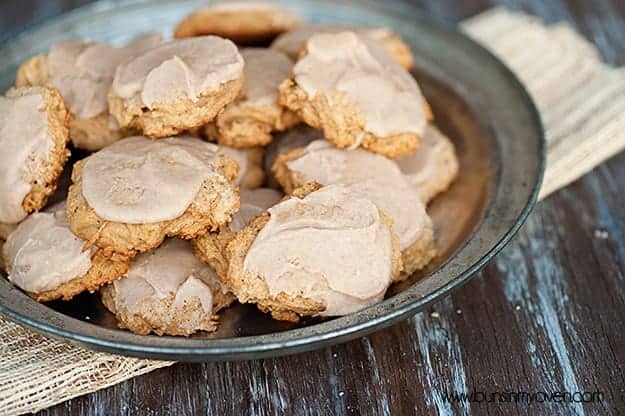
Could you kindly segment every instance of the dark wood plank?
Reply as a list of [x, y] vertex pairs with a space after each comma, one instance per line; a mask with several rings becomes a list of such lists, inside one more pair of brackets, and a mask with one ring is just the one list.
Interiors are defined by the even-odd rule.
[[[625, 415], [625, 180], [625, 155], [620, 155], [583, 179], [541, 203], [517, 238], [474, 280], [426, 312], [372, 336], [321, 351], [270, 360], [194, 365], [180, 364], [65, 403], [40, 413], [46, 415], [248, 414], [253, 415], [292, 414], [470, 414], [515, 415], [554, 414]], [[585, 1], [581, 0], [503, 0], [493, 2], [535, 14], [549, 21], [568, 20], [598, 46], [608, 63], [625, 64], [625, 3], [618, 0]], [[447, 393], [514, 391], [537, 392], [576, 391], [603, 391], [602, 403], [450, 403], [444, 400]], [[12, 30], [27, 21], [52, 16], [86, 0], [27, 1], [4, 3], [0, 23], [3, 31]], [[489, 1], [422, 0], [414, 2], [439, 19], [458, 21], [488, 7]]]

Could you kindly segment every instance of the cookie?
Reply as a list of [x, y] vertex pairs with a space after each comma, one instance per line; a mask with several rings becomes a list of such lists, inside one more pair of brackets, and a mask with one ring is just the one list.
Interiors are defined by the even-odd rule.
[[305, 147], [311, 142], [315, 140], [323, 139], [322, 133], [318, 130], [312, 128], [304, 124], [301, 124], [282, 133], [276, 135], [273, 141], [266, 149], [264, 161], [264, 167], [269, 177], [269, 181], [272, 186], [277, 183], [274, 178], [271, 169], [279, 155], [288, 153], [292, 149]]
[[417, 188], [426, 204], [439, 194], [447, 190], [454, 181], [458, 174], [459, 164], [452, 141], [433, 125], [429, 125], [424, 136], [418, 151], [411, 155], [397, 160], [399, 167], [413, 185]]
[[34, 85], [55, 87], [59, 90], [72, 116], [70, 123], [70, 137], [75, 147], [89, 151], [96, 151], [127, 135], [109, 115], [107, 97], [117, 66], [134, 56], [154, 47], [162, 42], [162, 35], [154, 33], [148, 33], [137, 37], [127, 44], [118, 48], [105, 43], [68, 40], [54, 44], [47, 55], [39, 55], [25, 62], [18, 70], [16, 78], [16, 85], [21, 86]]
[[0, 223], [0, 240], [2, 240], [6, 241], [11, 233], [17, 228], [17, 224], [10, 224]]
[[28, 214], [42, 209], [57, 187], [57, 183], [69, 155], [66, 146], [68, 142], [68, 112], [60, 95], [57, 90], [44, 87], [22, 87], [9, 90], [5, 96], [0, 97], [0, 223], [15, 224], [25, 219]]
[[379, 210], [371, 201], [354, 195], [341, 185], [330, 185], [314, 192], [315, 186], [309, 185], [294, 192], [292, 197], [276, 205], [255, 219], [235, 236], [226, 249], [229, 267], [225, 282], [241, 302], [254, 303], [263, 311], [270, 312], [275, 319], [297, 321], [300, 316], [341, 316], [363, 309], [382, 300], [388, 288], [399, 276], [401, 265], [398, 240], [391, 229], [392, 220]]
[[7, 238], [14, 231], [17, 226], [16, 224], [6, 224], [0, 223], [0, 271], [6, 271], [6, 265], [4, 259], [3, 252], [3, 248]]
[[265, 173], [263, 166], [264, 151], [262, 148], [238, 149], [232, 148], [225, 146], [219, 146], [218, 153], [223, 155], [233, 160], [238, 164], [239, 168], [238, 174], [235, 179], [235, 184], [242, 189], [255, 189], [261, 186], [265, 180]]
[[239, 196], [237, 188], [232, 182], [239, 172], [236, 162], [221, 155], [216, 145], [191, 137], [166, 138], [156, 141], [140, 136], [123, 139], [75, 164], [72, 176], [73, 185], [69, 189], [67, 210], [71, 229], [78, 236], [103, 249], [131, 256], [136, 253], [149, 251], [159, 246], [166, 237], [195, 238], [230, 222], [232, 214], [239, 209]]
[[265, 188], [260, 188], [253, 190], [240, 190], [241, 206], [238, 212], [234, 214], [231, 223], [221, 227], [216, 233], [208, 233], [194, 240], [193, 243], [196, 255], [204, 261], [212, 268], [216, 271], [219, 276], [223, 276], [227, 273], [228, 263], [225, 254], [225, 248], [229, 242], [233, 239], [235, 233], [247, 226], [251, 219], [259, 215], [266, 210], [280, 202], [283, 198], [283, 194], [273, 189]]
[[281, 35], [272, 43], [271, 48], [278, 50], [288, 55], [291, 59], [296, 60], [304, 48], [306, 43], [311, 36], [321, 33], [332, 34], [338, 33], [346, 31], [351, 31], [376, 41], [381, 44], [395, 61], [407, 70], [412, 69], [414, 60], [410, 47], [404, 41], [401, 36], [389, 29], [384, 27], [369, 27], [340, 24], [306, 24]]
[[395, 162], [382, 156], [360, 149], [349, 151], [341, 150], [324, 140], [312, 141], [306, 148], [298, 148], [278, 157], [273, 167], [274, 175], [286, 192], [290, 193], [302, 185], [313, 181], [324, 185], [341, 184], [354, 194], [366, 198], [374, 203], [384, 212], [394, 220], [393, 229], [399, 238], [404, 266], [404, 278], [428, 264], [436, 254], [434, 239], [433, 223], [427, 214], [419, 192], [407, 179]]
[[5, 240], [1, 239], [0, 240], [0, 272], [6, 272], [6, 263], [4, 259], [4, 255], [2, 254], [4, 250]]
[[308, 40], [305, 52], [293, 69], [293, 77], [280, 85], [279, 101], [312, 127], [322, 130], [326, 138], [341, 148], [361, 148], [393, 158], [409, 155], [416, 151], [431, 114], [424, 98], [414, 78], [400, 66], [375, 42], [351, 32], [342, 32], [337, 34], [315, 34]]
[[103, 303], [117, 318], [119, 327], [127, 329], [135, 333], [146, 335], [153, 332], [159, 335], [189, 336], [199, 331], [216, 331], [218, 319], [217, 312], [234, 302], [234, 297], [219, 280], [214, 271], [194, 256], [190, 242], [172, 238], [151, 253], [141, 254], [134, 259], [127, 274], [122, 278], [103, 288], [101, 294]]
[[121, 127], [133, 129], [153, 138], [167, 137], [211, 122], [229, 104], [238, 96], [242, 88], [244, 62], [235, 45], [230, 41], [214, 36], [204, 36], [165, 43], [136, 56], [118, 67], [108, 98], [110, 111]]
[[210, 136], [214, 132], [218, 144], [238, 148], [246, 148], [258, 146], [265, 146], [272, 141], [272, 131], [283, 131], [299, 123], [298, 117], [278, 104], [278, 88], [281, 83], [290, 77], [293, 63], [287, 56], [279, 52], [268, 49], [252, 48], [247, 48], [240, 51], [245, 61], [245, 68], [244, 72], [245, 84], [241, 96], [233, 103], [228, 106], [216, 119], [215, 128], [209, 127], [206, 133]]
[[277, 4], [269, 2], [251, 1], [222, 1], [209, 3], [195, 11], [180, 22], [175, 29], [174, 36], [178, 38], [182, 38], [205, 35], [217, 35], [231, 40], [239, 45], [254, 46], [262, 46], [268, 44], [277, 36], [298, 26], [301, 22], [301, 18], [292, 11]]
[[85, 241], [77, 237], [70, 231], [65, 212], [65, 203], [60, 203], [43, 212], [33, 214], [20, 224], [9, 236], [3, 248], [3, 257], [6, 263], [9, 281], [26, 292], [40, 303], [59, 299], [68, 300], [85, 291], [96, 291], [100, 287], [121, 277], [128, 269], [129, 259], [119, 255], [108, 256], [101, 250], [93, 248], [84, 250]]

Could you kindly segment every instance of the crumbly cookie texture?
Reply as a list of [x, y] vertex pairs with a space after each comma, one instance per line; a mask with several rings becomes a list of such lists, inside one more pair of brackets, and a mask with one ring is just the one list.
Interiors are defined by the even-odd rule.
[[137, 253], [149, 251], [159, 246], [166, 237], [195, 238], [228, 223], [239, 207], [239, 193], [233, 182], [239, 172], [236, 162], [221, 155], [215, 145], [190, 137], [164, 139], [154, 142], [144, 137], [134, 137], [122, 140], [75, 164], [67, 204], [68, 219], [73, 232], [90, 243], [107, 251], [131, 256]]
[[282, 82], [290, 77], [293, 63], [287, 56], [280, 52], [268, 49], [256, 48], [245, 48], [240, 51], [245, 61], [245, 67], [244, 71], [245, 83], [240, 97], [226, 108], [216, 119], [215, 128], [209, 127], [206, 131], [207, 135], [216, 134], [216, 139], [219, 144], [239, 148], [244, 148], [258, 146], [264, 146], [270, 143], [272, 139], [272, 131], [283, 131], [299, 123], [299, 119], [295, 114], [278, 104], [278, 87]]
[[292, 78], [282, 83], [279, 89], [279, 102], [294, 112], [307, 124], [323, 131], [325, 137], [340, 148], [361, 148], [393, 158], [411, 154], [417, 149], [431, 115], [429, 108], [415, 80], [402, 68], [377, 44], [352, 32], [342, 32], [337, 34], [317, 34], [308, 40], [305, 52], [294, 68]]
[[[293, 196], [253, 219], [249, 225], [240, 231], [226, 247], [226, 257], [230, 261], [225, 281], [241, 302], [254, 303], [263, 311], [268, 312], [277, 320], [299, 321], [300, 316], [336, 316], [351, 313], [381, 301], [389, 285], [398, 278], [402, 267], [397, 236], [391, 230], [392, 220], [376, 208], [370, 201], [351, 197], [339, 186], [329, 186], [319, 190], [319, 185], [309, 184], [293, 192]], [[281, 230], [279, 238], [273, 238], [277, 227]], [[355, 243], [359, 247], [348, 256], [345, 250], [354, 250]]]
[[53, 45], [48, 54], [36, 56], [25, 62], [18, 70], [16, 78], [16, 86], [47, 86], [57, 88], [63, 97], [71, 115], [70, 126], [70, 137], [75, 147], [88, 151], [97, 151], [131, 133], [124, 130], [109, 116], [107, 98], [108, 91], [111, 86], [117, 66], [133, 56], [162, 43], [162, 35], [155, 33], [146, 33], [136, 37], [124, 46], [116, 47], [103, 43], [95, 42], [83, 42], [71, 40], [60, 42]]
[[226, 246], [232, 241], [236, 233], [248, 225], [250, 220], [261, 214], [266, 210], [280, 202], [284, 195], [274, 189], [264, 188], [252, 190], [241, 190], [241, 206], [238, 212], [233, 215], [233, 219], [231, 223], [221, 227], [216, 233], [208, 233], [194, 240], [193, 243], [196, 255], [205, 262], [222, 277], [226, 275], [228, 267], [228, 261], [226, 257], [225, 250]]
[[414, 63], [414, 58], [410, 48], [399, 34], [395, 33], [389, 29], [384, 27], [370, 27], [334, 24], [306, 24], [281, 35], [272, 43], [271, 48], [281, 51], [286, 54], [292, 59], [297, 60], [305, 45], [308, 39], [315, 34], [322, 33], [337, 33], [345, 31], [352, 31], [376, 41], [380, 42], [381, 44], [392, 57], [395, 61], [407, 70], [411, 70]]
[[255, 189], [261, 187], [265, 180], [265, 172], [263, 168], [264, 149], [260, 147], [245, 149], [237, 149], [224, 146], [219, 146], [219, 153], [235, 161], [239, 167], [239, 172], [234, 182], [242, 189]]
[[112, 120], [108, 112], [90, 119], [79, 119], [72, 117], [69, 126], [72, 144], [77, 148], [92, 152], [98, 151], [131, 134], [127, 130], [124, 131], [120, 129], [115, 120]]
[[426, 204], [450, 187], [458, 175], [459, 163], [453, 142], [438, 129], [431, 124], [426, 130], [422, 143], [418, 151], [411, 155], [397, 160], [398, 165], [411, 183], [417, 188]]
[[292, 11], [274, 3], [268, 2], [222, 1], [207, 5], [195, 11], [180, 22], [175, 30], [174, 37], [181, 38], [205, 35], [217, 35], [231, 40], [240, 45], [256, 46], [268, 44], [277, 36], [292, 29], [301, 23], [301, 18]]
[[85, 242], [71, 233], [66, 219], [65, 204], [58, 204], [43, 212], [33, 214], [24, 221], [11, 233], [3, 247], [3, 257], [6, 263], [9, 280], [39, 302], [45, 302], [59, 299], [68, 300], [85, 291], [94, 292], [102, 286], [119, 278], [128, 270], [129, 258], [117, 254], [105, 255], [104, 251], [95, 249], [83, 250]]
[[5, 96], [0, 96], [0, 155], [4, 168], [0, 183], [0, 223], [14, 224], [23, 220], [28, 214], [42, 209], [56, 189], [58, 180], [69, 155], [67, 148], [69, 115], [63, 101], [57, 90], [44, 87], [22, 87], [10, 89]]
[[264, 161], [264, 168], [268, 176], [268, 182], [271, 187], [278, 188], [279, 186], [272, 171], [272, 168], [276, 160], [280, 155], [285, 154], [296, 148], [303, 148], [313, 141], [323, 139], [322, 133], [318, 130], [311, 128], [305, 124], [301, 124], [282, 133], [276, 135], [273, 141], [266, 149]]
[[211, 332], [217, 330], [218, 318], [217, 313], [235, 300], [234, 296], [219, 280], [214, 271], [200, 261], [193, 253], [190, 243], [180, 240], [175, 239], [167, 241], [153, 252], [139, 255], [132, 263], [130, 270], [123, 278], [101, 289], [103, 303], [117, 318], [118, 326], [139, 334], [155, 333], [159, 335], [189, 336], [199, 331]]
[[121, 127], [135, 129], [152, 138], [167, 137], [209, 123], [229, 104], [237, 98], [243, 86], [243, 75], [244, 61], [237, 48], [231, 41], [214, 36], [201, 37], [170, 41], [136, 56], [118, 67], [108, 98], [110, 111]]
[[354, 194], [369, 199], [394, 220], [393, 230], [399, 236], [405, 277], [422, 268], [430, 262], [436, 254], [433, 224], [426, 212], [425, 205], [421, 199], [421, 194], [401, 171], [395, 162], [382, 156], [359, 149], [348, 151], [341, 150], [324, 140], [317, 140], [302, 148], [297, 148], [278, 156], [272, 169], [275, 177], [287, 194], [307, 183], [313, 181], [326, 185], [342, 184]]

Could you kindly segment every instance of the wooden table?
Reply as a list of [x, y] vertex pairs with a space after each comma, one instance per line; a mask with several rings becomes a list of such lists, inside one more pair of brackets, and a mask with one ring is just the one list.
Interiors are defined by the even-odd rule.
[[[517, 238], [470, 283], [416, 317], [369, 337], [313, 353], [263, 361], [177, 365], [68, 402], [41, 413], [48, 415], [100, 415], [203, 414], [215, 415], [332, 414], [368, 414], [611, 415], [625, 415], [625, 154], [621, 154], [573, 185], [540, 203]], [[625, 65], [625, 3], [621, 0], [586, 1], [582, 0], [511, 0], [493, 1], [415, 0], [425, 11], [440, 19], [458, 21], [498, 3], [537, 14], [549, 21], [568, 20], [598, 46], [608, 63]], [[86, 2], [82, 0], [15, 0], [3, 2], [0, 23], [2, 30], [13, 30], [27, 22], [46, 18]], [[540, 400], [543, 392], [602, 392], [602, 401], [589, 403], [516, 403], [490, 394], [505, 391], [535, 393], [534, 400]], [[452, 393], [477, 392], [472, 403], [444, 399]], [[479, 399], [499, 399], [492, 403]]]

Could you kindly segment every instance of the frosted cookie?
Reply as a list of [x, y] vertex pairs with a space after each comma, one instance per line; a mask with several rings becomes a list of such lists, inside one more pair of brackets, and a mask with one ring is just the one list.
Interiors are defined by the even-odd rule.
[[275, 180], [271, 173], [271, 169], [279, 155], [288, 153], [292, 149], [305, 147], [313, 141], [323, 139], [323, 135], [320, 131], [303, 124], [301, 124], [283, 133], [278, 134], [272, 142], [267, 148], [265, 153], [264, 164], [265, 171], [270, 175], [270, 179], [271, 181]]
[[231, 40], [238, 44], [256, 46], [267, 44], [277, 36], [301, 24], [301, 18], [292, 11], [277, 4], [266, 1], [220, 1], [208, 4], [195, 11], [178, 24], [175, 30], [174, 37], [180, 38], [204, 35], [217, 35]]
[[299, 116], [306, 124], [323, 131], [325, 137], [340, 148], [353, 148], [360, 147], [393, 158], [411, 154], [416, 150], [431, 116], [428, 106], [414, 78], [393, 60], [379, 44], [352, 32], [343, 32], [336, 34], [315, 34], [308, 40], [304, 54], [293, 69], [293, 78], [280, 85], [280, 102]]
[[291, 59], [296, 60], [304, 48], [306, 43], [311, 36], [321, 33], [329, 34], [333, 34], [346, 31], [352, 31], [360, 35], [367, 37], [380, 43], [397, 63], [408, 70], [412, 69], [414, 59], [410, 48], [403, 40], [400, 36], [389, 29], [384, 27], [360, 27], [351, 25], [331, 24], [306, 24], [281, 35], [272, 43], [271, 48], [278, 50], [288, 55]]
[[17, 228], [17, 224], [8, 224], [0, 223], [0, 240], [7, 240], [10, 234]]
[[459, 163], [456, 155], [454, 146], [450, 139], [442, 133], [434, 126], [430, 125], [427, 129], [418, 151], [414, 154], [397, 160], [399, 167], [413, 185], [417, 188], [426, 204], [439, 194], [447, 190], [451, 185], [457, 176], [459, 167]]
[[117, 318], [119, 326], [136, 333], [146, 335], [152, 332], [160, 335], [188, 336], [199, 331], [216, 331], [218, 319], [217, 312], [232, 303], [234, 297], [219, 280], [214, 271], [194, 256], [190, 242], [172, 238], [151, 253], [141, 254], [134, 259], [127, 274], [122, 278], [105, 287], [101, 291], [103, 303]]
[[15, 229], [18, 225], [10, 224], [4, 224], [0, 223], [0, 271], [6, 271], [6, 267], [3, 254], [3, 247], [7, 238]]
[[41, 87], [22, 87], [9, 90], [5, 96], [0, 96], [0, 223], [15, 224], [25, 219], [28, 214], [42, 209], [57, 187], [57, 183], [69, 154], [66, 148], [68, 140], [68, 113], [61, 97], [55, 89]]
[[273, 168], [275, 177], [288, 194], [307, 182], [316, 182], [324, 185], [343, 184], [350, 192], [368, 199], [394, 220], [393, 229], [399, 238], [404, 266], [404, 273], [406, 277], [429, 263], [436, 254], [432, 221], [427, 214], [419, 192], [402, 173], [395, 162], [384, 157], [359, 149], [351, 151], [340, 150], [325, 140], [318, 140], [311, 143], [306, 147], [295, 149], [284, 155], [279, 156]]
[[251, 219], [259, 215], [266, 210], [280, 202], [283, 198], [283, 194], [273, 189], [265, 188], [261, 188], [253, 190], [242, 190], [240, 195], [241, 201], [241, 206], [238, 212], [234, 214], [231, 223], [221, 227], [219, 231], [215, 233], [208, 233], [194, 240], [193, 242], [196, 254], [217, 272], [219, 276], [223, 276], [227, 273], [228, 263], [225, 253], [225, 248], [230, 241], [234, 238], [235, 233], [247, 226]]
[[118, 255], [106, 256], [104, 252], [95, 248], [84, 250], [85, 242], [71, 233], [66, 217], [65, 204], [59, 204], [43, 212], [33, 214], [20, 224], [9, 236], [3, 248], [3, 256], [6, 263], [9, 281], [26, 292], [40, 303], [60, 299], [68, 300], [85, 291], [96, 291], [103, 285], [119, 278], [128, 270], [129, 260], [125, 257]]
[[275, 319], [297, 321], [300, 316], [339, 316], [354, 312], [381, 301], [390, 285], [397, 279], [401, 269], [401, 262], [397, 238], [391, 230], [392, 221], [369, 200], [355, 196], [341, 185], [332, 185], [310, 193], [314, 189], [309, 186], [296, 191], [292, 197], [271, 208], [238, 233], [226, 249], [230, 263], [225, 282], [241, 302], [254, 303], [263, 311], [270, 312]]
[[265, 173], [263, 167], [264, 150], [261, 148], [239, 149], [223, 146], [219, 146], [218, 153], [223, 155], [235, 161], [239, 167], [238, 174], [235, 179], [235, 184], [242, 189], [254, 189], [260, 187], [263, 183], [265, 179]]
[[216, 128], [209, 128], [207, 135], [215, 131], [218, 144], [239, 148], [245, 148], [257, 146], [264, 146], [270, 143], [272, 139], [271, 131], [282, 131], [291, 127], [299, 122], [299, 118], [278, 103], [278, 86], [290, 77], [293, 63], [285, 54], [268, 49], [248, 48], [242, 50], [241, 54], [245, 61], [245, 84], [240, 97], [226, 108], [216, 119]]
[[236, 178], [238, 171], [237, 163], [221, 155], [216, 145], [191, 137], [168, 138], [156, 141], [141, 136], [123, 139], [75, 164], [68, 196], [68, 217], [72, 231], [78, 236], [101, 248], [128, 255], [151, 250], [159, 246], [167, 236], [192, 239], [229, 222], [233, 213], [239, 208], [239, 197], [237, 187], [231, 182]]
[[121, 127], [135, 129], [150, 137], [157, 138], [172, 135], [209, 123], [230, 103], [239, 95], [243, 84], [243, 72], [244, 62], [235, 45], [230, 41], [214, 36], [206, 36], [195, 38], [171, 41], [153, 48], [120, 65], [117, 69], [108, 99], [110, 111]]
[[34, 85], [50, 86], [58, 89], [72, 115], [70, 123], [70, 136], [74, 146], [89, 151], [96, 151], [118, 140], [124, 136], [115, 120], [109, 116], [107, 97], [117, 67], [125, 61], [161, 43], [163, 37], [159, 34], [151, 33], [138, 36], [126, 45], [117, 48], [104, 43], [68, 40], [54, 44], [47, 55], [39, 55], [24, 63], [18, 71], [15, 84], [19, 86]]

